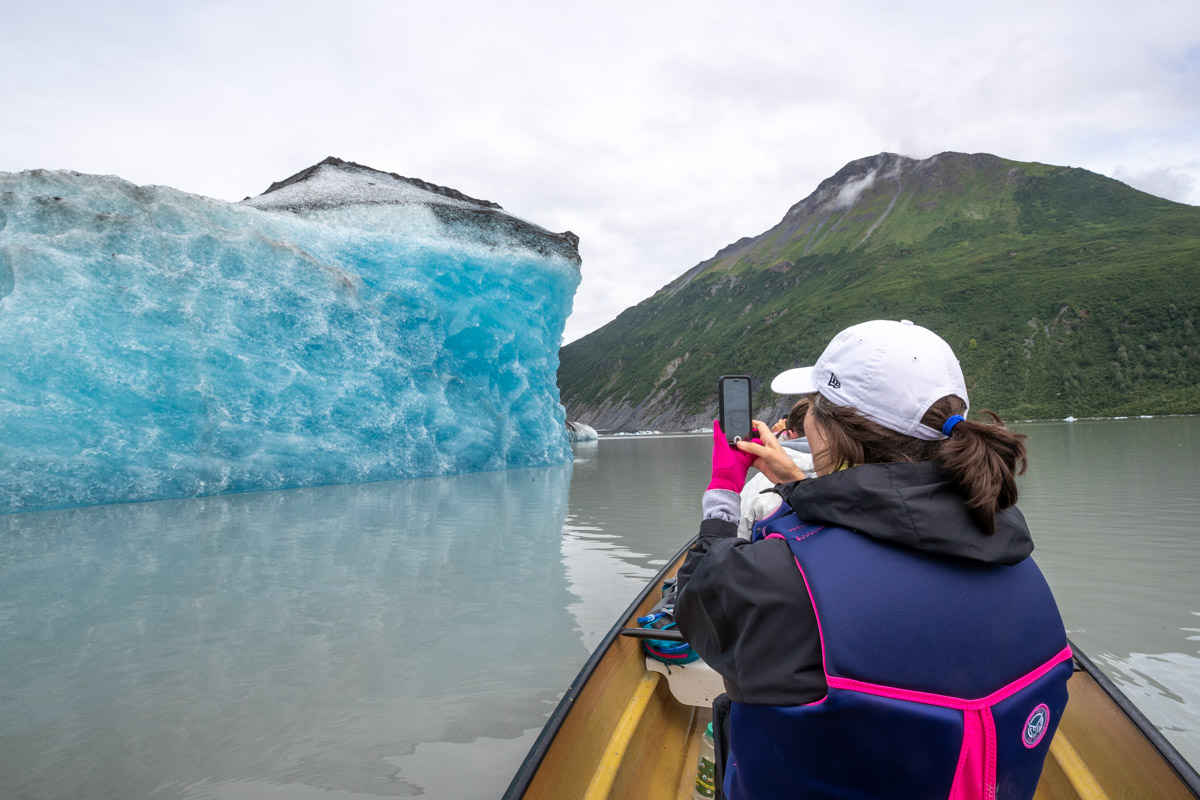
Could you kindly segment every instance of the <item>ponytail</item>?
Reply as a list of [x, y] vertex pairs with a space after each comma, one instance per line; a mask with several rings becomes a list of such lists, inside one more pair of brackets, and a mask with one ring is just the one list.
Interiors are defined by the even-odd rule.
[[[889, 430], [862, 416], [853, 408], [837, 406], [819, 394], [813, 394], [805, 410], [822, 431], [826, 442], [825, 450], [812, 453], [819, 464], [854, 466], [871, 463], [935, 461], [947, 471], [964, 496], [965, 504], [980, 527], [989, 534], [995, 530], [995, 515], [1017, 503], [1016, 477], [1024, 474], [1027, 464], [1025, 436], [1008, 429], [997, 414], [989, 410], [982, 412], [992, 418], [990, 423], [962, 420], [953, 425], [948, 439], [935, 441], [922, 440]], [[922, 423], [939, 431], [952, 416], [964, 414], [965, 404], [959, 397], [947, 396], [934, 403], [922, 419]]]
[[[1025, 473], [1027, 465], [1026, 437], [1007, 428], [1001, 418], [991, 410], [983, 410], [991, 419], [990, 423], [963, 420], [952, 426], [949, 438], [941, 441], [937, 460], [951, 475], [965, 496], [966, 504], [981, 527], [989, 533], [994, 532], [994, 517], [1001, 511], [1016, 504], [1018, 495], [1016, 477]], [[946, 397], [936, 402], [923, 419], [923, 423], [940, 429], [950, 417], [964, 410], [961, 400], [955, 397]]]

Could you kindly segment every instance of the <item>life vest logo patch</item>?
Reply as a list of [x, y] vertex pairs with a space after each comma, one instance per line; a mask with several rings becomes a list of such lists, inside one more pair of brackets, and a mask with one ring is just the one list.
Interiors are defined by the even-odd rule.
[[1039, 704], [1031, 713], [1024, 726], [1023, 739], [1024, 747], [1032, 749], [1039, 744], [1044, 736], [1048, 726], [1050, 714], [1048, 707], [1044, 704]]

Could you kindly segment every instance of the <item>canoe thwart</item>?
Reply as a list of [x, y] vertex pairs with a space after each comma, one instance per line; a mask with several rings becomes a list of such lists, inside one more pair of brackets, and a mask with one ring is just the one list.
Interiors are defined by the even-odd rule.
[[676, 630], [661, 630], [646, 628], [625, 627], [620, 630], [621, 635], [628, 636], [634, 638], [662, 640], [665, 641], [685, 641], [683, 634]]

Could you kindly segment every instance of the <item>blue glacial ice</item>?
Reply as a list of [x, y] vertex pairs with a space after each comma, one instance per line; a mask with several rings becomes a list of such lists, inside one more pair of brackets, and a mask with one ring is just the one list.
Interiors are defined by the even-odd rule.
[[576, 236], [552, 233], [457, 191], [330, 158], [237, 205], [158, 186], [137, 186], [118, 178], [39, 170], [0, 176], [0, 512], [402, 478], [568, 462], [571, 456], [556, 384], [559, 345], [580, 276]]

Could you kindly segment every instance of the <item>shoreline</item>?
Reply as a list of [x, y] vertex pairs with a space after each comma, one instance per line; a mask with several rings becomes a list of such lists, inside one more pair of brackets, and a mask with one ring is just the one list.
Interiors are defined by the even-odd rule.
[[[1070, 422], [1114, 421], [1138, 419], [1147, 420], [1152, 419], [1183, 418], [1200, 416], [1200, 413], [1179, 413], [1177, 414], [1134, 415], [1079, 417], [1023, 419], [1008, 421], [1008, 424], [1032, 424]], [[711, 434], [712, 428], [685, 430], [648, 430], [626, 431], [595, 429], [600, 438], [623, 438], [627, 437], [697, 435]]]

